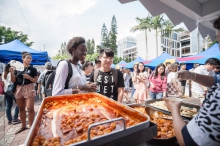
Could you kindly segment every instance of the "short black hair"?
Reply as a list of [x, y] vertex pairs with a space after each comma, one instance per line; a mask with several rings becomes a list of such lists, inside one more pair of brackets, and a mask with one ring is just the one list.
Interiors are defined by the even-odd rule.
[[95, 64], [101, 63], [100, 59], [99, 61], [99, 55], [95, 60]]
[[215, 58], [210, 58], [205, 61], [205, 66], [207, 64], [219, 66], [220, 64], [220, 63], [219, 59]]
[[220, 30], [220, 15], [219, 18], [214, 21], [213, 26], [215, 28], [219, 30]]
[[85, 39], [82, 37], [74, 37], [70, 40], [69, 41], [66, 48], [69, 54], [72, 54], [72, 50], [73, 48], [76, 49], [80, 44], [85, 43]]
[[29, 55], [29, 56], [33, 56], [29, 53], [30, 52], [25, 51], [21, 52], [22, 56], [22, 58], [24, 58]]
[[85, 70], [87, 68], [85, 67], [92, 66], [93, 66], [93, 63], [90, 61], [85, 61], [85, 62], [82, 66], [82, 70]]
[[180, 65], [179, 62], [175, 62], [176, 65], [177, 63], [178, 67]]
[[114, 53], [111, 49], [107, 48], [103, 49], [100, 50], [100, 55], [98, 56], [102, 57], [104, 53], [105, 53], [107, 57], [114, 57]]
[[180, 63], [180, 66], [186, 65], [186, 63]]

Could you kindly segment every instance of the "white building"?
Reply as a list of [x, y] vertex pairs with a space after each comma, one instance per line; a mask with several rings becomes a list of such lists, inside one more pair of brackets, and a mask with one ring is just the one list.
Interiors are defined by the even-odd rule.
[[126, 37], [125, 37], [117, 41], [117, 56], [123, 58], [131, 57], [135, 57], [137, 53], [136, 44], [137, 42], [135, 37], [128, 36]]
[[[190, 33], [186, 31], [179, 33], [173, 32], [171, 33], [171, 37], [165, 36], [161, 37], [161, 33], [158, 33], [157, 40], [158, 41], [156, 44], [156, 34], [155, 30], [150, 30], [152, 31], [147, 31], [147, 39], [145, 36], [145, 32], [143, 32], [137, 35], [137, 56], [139, 56], [144, 59], [149, 60], [156, 58], [157, 56], [156, 49], [158, 45], [158, 56], [159, 56], [165, 52], [166, 52], [173, 56], [178, 57], [190, 56], [199, 53], [203, 51], [202, 47], [203, 39], [201, 35], [199, 33], [199, 38], [198, 40], [198, 35], [197, 30], [195, 30]], [[182, 52], [180, 52], [180, 47], [182, 50]]]
[[[157, 38], [157, 44], [156, 41], [156, 31], [154, 30], [149, 31], [151, 32], [147, 31], [147, 39], [145, 36], [145, 32], [143, 32], [137, 35], [137, 56], [139, 56], [144, 59], [149, 60], [156, 58], [165, 52], [167, 52], [176, 56], [179, 54], [178, 49], [180, 45], [180, 38], [178, 33], [172, 32], [170, 41], [171, 40], [170, 42], [168, 37], [161, 37], [161, 35], [159, 32]], [[157, 45], [158, 47], [158, 56], [156, 51]], [[171, 49], [169, 49], [170, 47], [168, 46], [172, 45]], [[177, 51], [174, 51], [175, 50]]]
[[[191, 33], [187, 31], [181, 33], [181, 41], [182, 57], [184, 57], [194, 55], [199, 53], [203, 51], [202, 44], [203, 46], [203, 39], [201, 35], [200, 34], [199, 35], [197, 29], [191, 32]], [[199, 39], [198, 37], [199, 36]]]

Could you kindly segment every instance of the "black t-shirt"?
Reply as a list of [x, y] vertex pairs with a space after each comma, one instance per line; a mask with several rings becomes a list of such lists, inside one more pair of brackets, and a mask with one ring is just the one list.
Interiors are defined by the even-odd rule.
[[23, 76], [23, 74], [27, 74], [33, 78], [36, 76], [37, 76], [37, 69], [31, 66], [24, 68], [24, 71], [16, 71], [16, 69], [14, 73], [16, 77], [16, 81], [18, 85], [26, 85], [32, 83], [29, 79], [25, 79]]
[[[105, 72], [99, 71], [99, 73], [97, 79], [97, 93], [99, 93], [113, 99], [117, 101], [118, 97], [118, 90], [116, 88], [115, 83], [113, 77], [113, 75], [111, 71], [107, 72]], [[118, 75], [117, 88], [124, 87], [124, 81], [122, 73], [120, 71], [116, 71], [118, 72]], [[90, 76], [90, 82], [94, 82], [94, 72], [92, 72]]]

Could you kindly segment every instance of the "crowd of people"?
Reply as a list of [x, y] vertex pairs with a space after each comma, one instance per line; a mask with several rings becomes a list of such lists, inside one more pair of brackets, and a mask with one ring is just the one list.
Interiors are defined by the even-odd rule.
[[[45, 63], [45, 71], [38, 75], [37, 69], [30, 65], [32, 60], [31, 54], [27, 52], [22, 52], [22, 58], [24, 67], [24, 71], [18, 71], [7, 63], [1, 76], [0, 85], [0, 94], [5, 94], [6, 108], [6, 113], [9, 124], [16, 124], [21, 122], [21, 128], [17, 130], [15, 134], [18, 134], [28, 128], [26, 124], [26, 111], [28, 112], [29, 128], [33, 123], [35, 114], [34, 111], [34, 104], [36, 93], [43, 98], [50, 96], [45, 85], [46, 79], [50, 73], [54, 73], [53, 81], [50, 87], [50, 94], [53, 96], [67, 94], [74, 94], [76, 89], [83, 93], [90, 92], [97, 92], [121, 103], [125, 99], [127, 103], [131, 102], [132, 97], [136, 103], [144, 104], [147, 99], [164, 99], [166, 105], [171, 112], [173, 117], [174, 127], [177, 139], [181, 145], [219, 145], [220, 141], [219, 123], [220, 121], [219, 115], [220, 103], [219, 97], [220, 87], [220, 61], [216, 58], [209, 58], [204, 65], [194, 64], [193, 68], [187, 71], [185, 63], [173, 63], [167, 62], [166, 66], [162, 63], [157, 66], [153, 71], [141, 62], [134, 64], [133, 71], [126, 68], [118, 70], [111, 67], [115, 53], [110, 49], [101, 49], [98, 57], [95, 61], [95, 65], [90, 61], [85, 61], [87, 50], [85, 39], [82, 37], [73, 37], [68, 43], [67, 50], [71, 57], [66, 60], [60, 61], [55, 71], [50, 62]], [[196, 117], [187, 124], [181, 118], [179, 110], [180, 110], [181, 102], [170, 100], [169, 96], [179, 97], [184, 96], [186, 86], [189, 86], [189, 96], [204, 99], [200, 111]], [[216, 37], [220, 45], [220, 17], [214, 22], [214, 26], [217, 30]], [[9, 85], [16, 84], [16, 89], [13, 95], [6, 92]], [[14, 100], [17, 105], [15, 109], [14, 116], [10, 115]], [[131, 97], [128, 96], [131, 89]]]

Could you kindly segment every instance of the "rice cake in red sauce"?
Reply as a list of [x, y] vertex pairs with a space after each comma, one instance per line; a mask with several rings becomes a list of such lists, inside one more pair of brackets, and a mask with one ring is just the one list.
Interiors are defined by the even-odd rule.
[[[87, 139], [87, 132], [88, 128], [91, 124], [108, 120], [120, 117], [124, 118], [126, 122], [126, 127], [133, 126], [147, 119], [141, 119], [135, 118], [135, 115], [129, 115], [119, 111], [107, 103], [102, 102], [99, 98], [87, 98], [87, 100], [79, 98], [78, 100], [74, 99], [58, 99], [45, 103], [43, 110], [43, 114], [41, 119], [41, 123], [37, 135], [33, 141], [33, 143], [40, 145], [45, 145], [49, 144], [58, 145], [66, 145], [78, 142]], [[106, 124], [100, 125], [92, 128], [90, 134], [92, 138], [98, 136], [99, 136], [115, 131], [122, 129], [123, 125], [122, 121], [113, 122]], [[39, 136], [45, 141], [38, 141]], [[56, 141], [54, 139], [55, 137]]]

